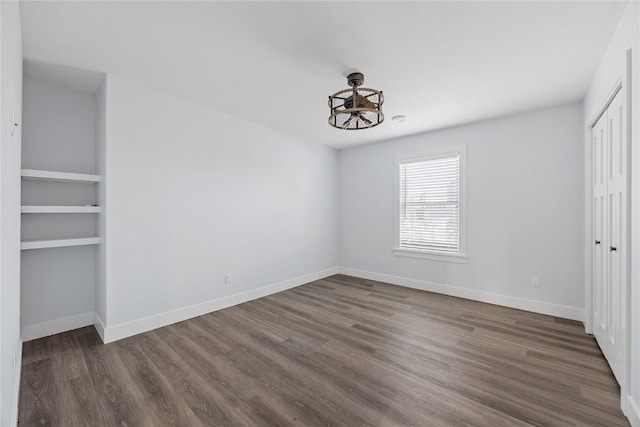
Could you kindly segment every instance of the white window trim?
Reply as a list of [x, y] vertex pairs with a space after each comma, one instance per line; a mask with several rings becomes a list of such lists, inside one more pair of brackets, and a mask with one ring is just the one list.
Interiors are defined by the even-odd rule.
[[[414, 258], [419, 258], [439, 261], [459, 263], [466, 263], [468, 258], [467, 249], [467, 149], [466, 145], [438, 148], [411, 155], [396, 156], [395, 163], [395, 168], [394, 233], [394, 242], [392, 251], [393, 255]], [[404, 162], [430, 160], [436, 159], [449, 156], [454, 153], [458, 153], [460, 157], [459, 230], [459, 252], [455, 253], [435, 251], [420, 250], [400, 247], [400, 163]]]

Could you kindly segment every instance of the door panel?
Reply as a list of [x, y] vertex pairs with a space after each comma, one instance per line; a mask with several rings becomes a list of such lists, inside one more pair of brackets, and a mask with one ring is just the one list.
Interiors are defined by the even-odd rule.
[[608, 243], [605, 238], [606, 232], [605, 226], [607, 222], [606, 217], [608, 211], [605, 207], [607, 203], [607, 195], [606, 186], [607, 182], [606, 169], [607, 148], [604, 142], [606, 138], [608, 121], [606, 111], [593, 128], [592, 133], [593, 175], [593, 235], [594, 239], [593, 254], [593, 303], [594, 333], [596, 337], [604, 335], [607, 327], [603, 288], [606, 281], [606, 254], [604, 250]]
[[624, 97], [621, 90], [614, 98], [608, 109], [609, 165], [607, 188], [608, 195], [611, 201], [608, 215], [609, 219], [609, 233], [610, 249], [608, 253], [609, 287], [609, 306], [608, 354], [605, 354], [617, 379], [621, 381], [624, 367], [626, 324], [627, 311], [626, 306], [627, 297], [626, 292], [626, 261], [627, 247], [626, 240], [627, 232], [626, 228], [627, 196], [627, 165], [626, 122], [624, 118]]

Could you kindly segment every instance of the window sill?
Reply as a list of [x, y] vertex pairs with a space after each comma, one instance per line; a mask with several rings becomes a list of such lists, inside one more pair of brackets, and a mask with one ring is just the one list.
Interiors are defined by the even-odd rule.
[[447, 262], [458, 263], [466, 263], [468, 258], [468, 254], [463, 254], [455, 253], [457, 254], [431, 251], [425, 251], [413, 249], [399, 248], [393, 248], [392, 251], [394, 255], [399, 256], [414, 258], [426, 259], [430, 260]]

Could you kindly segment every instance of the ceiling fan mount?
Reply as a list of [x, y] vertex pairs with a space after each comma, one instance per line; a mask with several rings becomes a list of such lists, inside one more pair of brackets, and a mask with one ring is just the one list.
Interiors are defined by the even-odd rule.
[[349, 86], [356, 88], [363, 85], [364, 81], [364, 76], [362, 73], [358, 72], [353, 72], [347, 76], [347, 78]]

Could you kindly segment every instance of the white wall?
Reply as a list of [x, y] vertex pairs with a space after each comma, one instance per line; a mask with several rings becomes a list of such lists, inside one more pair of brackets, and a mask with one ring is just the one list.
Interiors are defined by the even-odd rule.
[[94, 303], [95, 308], [95, 312], [99, 320], [98, 328], [101, 333], [107, 320], [106, 277], [106, 213], [106, 189], [108, 178], [106, 175], [106, 130], [107, 108], [107, 94], [106, 90], [107, 80], [105, 79], [95, 95], [96, 126], [95, 127], [97, 172], [101, 175], [101, 181], [98, 185], [98, 203], [102, 208], [103, 212], [98, 217], [98, 235], [102, 237], [102, 243], [97, 247], [98, 254], [96, 276], [95, 300]]
[[[340, 186], [340, 263], [344, 267], [466, 289], [476, 293], [484, 292], [572, 307], [579, 313], [584, 304], [583, 275], [584, 201], [583, 166], [583, 125], [581, 104], [574, 104], [493, 120], [341, 151], [339, 156]], [[419, 154], [426, 149], [467, 144], [468, 174], [468, 229], [467, 233], [468, 263], [462, 264], [394, 256], [391, 251], [394, 244], [394, 216], [395, 156]], [[532, 275], [540, 277], [540, 288], [530, 287]]]
[[611, 90], [622, 74], [625, 66], [625, 56], [627, 49], [632, 49], [631, 80], [632, 97], [631, 102], [631, 217], [631, 282], [631, 386], [629, 392], [635, 406], [630, 404], [627, 412], [630, 418], [634, 416], [635, 425], [640, 425], [640, 309], [640, 239], [640, 122], [638, 114], [640, 106], [640, 37], [640, 3], [630, 1], [610, 41], [588, 91], [584, 103], [584, 125], [585, 129], [602, 105]]
[[[106, 233], [107, 327], [260, 287], [332, 267], [337, 264], [337, 155], [335, 151], [211, 109], [186, 102], [141, 86], [118, 76], [107, 75], [106, 212]], [[231, 284], [225, 285], [225, 273], [231, 274]]]
[[[22, 168], [95, 174], [97, 170], [96, 163], [96, 98], [93, 93], [82, 91], [27, 75], [24, 79]], [[21, 259], [21, 323], [24, 339], [31, 339], [56, 330], [42, 327], [60, 319], [94, 312], [94, 294], [96, 278], [96, 248], [92, 246], [72, 247], [23, 251]], [[31, 240], [86, 237], [95, 236], [97, 232], [97, 214], [29, 214], [22, 216], [22, 240]], [[24, 180], [22, 187], [22, 203], [41, 205], [82, 205], [95, 203], [97, 199], [96, 185], [90, 184], [67, 183]]]
[[[16, 112], [18, 123], [21, 123], [22, 101], [22, 51], [19, 2], [0, 2], [0, 175], [0, 385], [0, 425], [8, 426], [15, 422], [17, 398], [19, 365], [21, 348], [20, 333], [20, 182], [21, 126], [17, 128], [15, 134], [11, 137], [10, 128], [12, 109]], [[17, 366], [12, 365], [14, 356], [18, 357]]]

